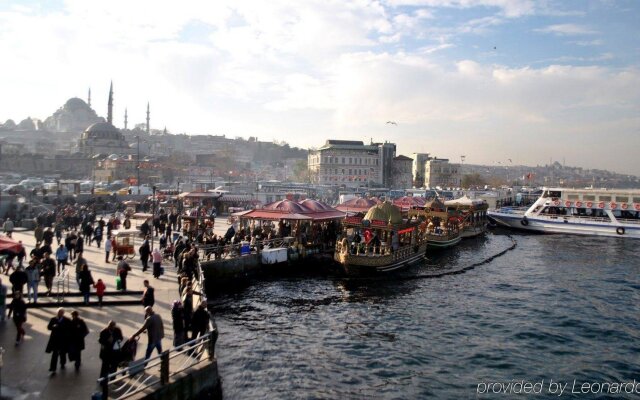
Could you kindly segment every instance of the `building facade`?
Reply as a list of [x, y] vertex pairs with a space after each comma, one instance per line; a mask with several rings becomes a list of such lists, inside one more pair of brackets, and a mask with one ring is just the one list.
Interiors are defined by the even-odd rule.
[[391, 184], [387, 186], [392, 189], [404, 189], [411, 188], [413, 183], [413, 178], [412, 169], [413, 159], [402, 155], [393, 158], [393, 166], [391, 178]]
[[366, 146], [362, 141], [328, 140], [323, 146], [316, 150], [310, 150], [308, 157], [308, 167], [311, 182], [315, 184], [344, 186], [349, 187], [371, 187], [388, 186], [392, 179], [393, 159], [395, 155], [395, 144], [389, 143], [372, 143]]
[[458, 164], [450, 164], [448, 159], [439, 159], [435, 157], [426, 161], [424, 165], [424, 187], [433, 188], [437, 187], [446, 188], [461, 187], [461, 182], [460, 169]]
[[412, 158], [413, 159], [412, 166], [413, 186], [417, 188], [425, 186], [424, 172], [425, 164], [428, 159], [429, 161], [429, 153], [413, 153]]

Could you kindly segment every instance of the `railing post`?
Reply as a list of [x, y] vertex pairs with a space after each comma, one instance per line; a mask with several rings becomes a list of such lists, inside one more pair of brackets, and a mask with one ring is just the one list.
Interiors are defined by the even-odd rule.
[[215, 329], [210, 332], [210, 336], [209, 340], [208, 347], [209, 360], [211, 361], [214, 359], [215, 355], [215, 345], [218, 337], [218, 333], [217, 329]]
[[165, 385], [168, 383], [169, 379], [169, 351], [164, 351], [161, 355], [161, 360], [160, 375], [161, 385]]
[[107, 400], [108, 399], [109, 391], [108, 387], [109, 385], [109, 381], [108, 376], [106, 376], [102, 378], [101, 387], [102, 385], [102, 398], [103, 400]]

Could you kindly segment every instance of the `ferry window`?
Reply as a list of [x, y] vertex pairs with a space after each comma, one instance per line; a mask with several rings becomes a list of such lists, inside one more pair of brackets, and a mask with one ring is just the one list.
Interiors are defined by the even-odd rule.
[[583, 195], [583, 200], [586, 201], [595, 201], [595, 196], [593, 195]]
[[633, 197], [633, 203], [640, 203], [640, 197]]
[[577, 194], [569, 194], [568, 197], [569, 200], [577, 200], [579, 199], [579, 195]]
[[615, 196], [615, 200], [620, 203], [627, 202], [629, 198], [628, 197], [627, 195], [620, 195], [616, 194]]
[[559, 191], [549, 191], [549, 196], [555, 198], [560, 198], [561, 196], [561, 192]]
[[599, 201], [603, 201], [608, 202], [606, 201], [611, 201], [611, 196], [601, 196], [603, 195], [599, 196]]

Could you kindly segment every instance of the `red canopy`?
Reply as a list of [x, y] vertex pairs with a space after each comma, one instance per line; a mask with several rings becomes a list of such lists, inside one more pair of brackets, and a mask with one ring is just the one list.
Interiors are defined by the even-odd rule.
[[22, 246], [21, 244], [14, 240], [5, 236], [0, 236], [0, 252], [4, 252], [6, 251], [10, 252], [17, 253], [21, 250]]
[[299, 203], [286, 199], [265, 205], [262, 209], [256, 210], [252, 210], [239, 216], [242, 218], [278, 220], [317, 220], [339, 219], [345, 217], [344, 213], [336, 210], [320, 202], [313, 200], [304, 200]]
[[378, 204], [378, 200], [371, 198], [355, 198], [346, 201], [335, 208], [339, 210], [345, 212], [366, 212], [372, 207]]
[[411, 196], [404, 196], [393, 201], [393, 204], [401, 208], [402, 211], [407, 211], [413, 207], [424, 207], [426, 201], [424, 198], [416, 196], [417, 197]]

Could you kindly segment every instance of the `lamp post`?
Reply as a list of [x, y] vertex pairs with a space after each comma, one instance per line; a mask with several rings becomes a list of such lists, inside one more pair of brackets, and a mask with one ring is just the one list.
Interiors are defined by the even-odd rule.
[[[155, 184], [152, 188], [152, 221], [154, 221], [156, 217], [156, 190], [157, 188]], [[154, 246], [155, 231], [154, 233], [152, 230], [151, 241], [151, 250], [153, 250]]]
[[137, 155], [136, 159], [137, 165], [136, 170], [137, 168], [137, 193], [139, 196], [140, 192], [140, 143], [140, 139], [139, 135], [134, 136], [137, 140]]

